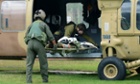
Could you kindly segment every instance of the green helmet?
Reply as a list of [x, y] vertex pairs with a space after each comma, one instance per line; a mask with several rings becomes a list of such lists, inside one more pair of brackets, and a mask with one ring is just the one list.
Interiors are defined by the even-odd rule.
[[39, 17], [43, 20], [44, 20], [46, 16], [45, 12], [41, 9], [37, 10], [36, 10], [34, 15], [34, 19], [37, 19], [35, 18]]

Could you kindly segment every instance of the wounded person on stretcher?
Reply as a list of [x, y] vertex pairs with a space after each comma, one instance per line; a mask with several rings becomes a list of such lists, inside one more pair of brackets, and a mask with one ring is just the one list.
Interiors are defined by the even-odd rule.
[[[93, 39], [85, 32], [86, 30], [86, 26], [82, 23], [76, 25], [74, 22], [69, 22], [68, 24], [64, 26], [64, 31], [63, 32], [61, 31], [56, 31], [54, 34], [55, 38], [57, 38], [58, 47], [57, 45], [58, 49], [59, 47], [64, 48], [74, 48], [72, 47], [81, 48], [98, 48], [97, 42], [96, 44]], [[76, 39], [75, 34], [79, 34], [77, 35], [80, 36], [84, 38], [87, 42], [80, 42]], [[62, 37], [59, 38], [59, 36], [61, 36], [62, 34]]]
[[78, 38], [72, 37], [64, 37], [58, 40], [58, 49], [59, 47], [62, 48], [98, 48], [96, 46], [89, 42], [81, 42], [76, 39]]
[[[84, 49], [89, 49], [93, 48], [98, 49], [95, 45], [89, 42], [83, 41], [85, 42], [82, 42], [78, 41], [76, 37], [64, 37], [60, 39], [59, 39], [57, 43], [57, 48], [71, 48]], [[49, 44], [45, 47], [48, 48], [52, 48], [51, 45], [52, 44]]]

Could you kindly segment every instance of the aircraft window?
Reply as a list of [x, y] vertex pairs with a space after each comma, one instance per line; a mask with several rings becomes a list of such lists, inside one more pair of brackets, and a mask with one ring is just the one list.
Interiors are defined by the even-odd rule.
[[66, 8], [67, 6], [67, 23], [71, 21], [72, 21], [78, 24], [79, 22], [80, 24], [83, 20], [83, 14], [82, 16], [83, 12], [83, 4], [81, 3], [67, 3]]
[[140, 0], [138, 0], [137, 7], [137, 11], [136, 18], [137, 22], [136, 20], [136, 25], [139, 31], [140, 29]]
[[1, 18], [0, 23], [2, 24], [0, 24], [3, 31], [10, 32], [14, 32], [21, 31], [25, 29], [25, 20], [26, 16], [25, 18], [26, 12], [26, 2], [24, 1], [10, 1], [6, 0], [8, 1], [3, 1], [1, 5], [1, 9], [0, 16]]
[[127, 30], [130, 29], [130, 25], [131, 21], [130, 23], [131, 19], [130, 20], [131, 12], [131, 1], [129, 0], [124, 0], [124, 1], [121, 8], [121, 12], [122, 16], [121, 21], [121, 26], [123, 30]]

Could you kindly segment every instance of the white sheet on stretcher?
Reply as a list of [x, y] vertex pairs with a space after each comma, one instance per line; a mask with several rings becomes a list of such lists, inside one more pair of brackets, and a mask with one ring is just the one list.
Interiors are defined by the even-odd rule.
[[46, 48], [47, 51], [50, 52], [48, 51], [57, 52], [62, 52], [63, 51], [64, 52], [65, 50], [65, 53], [73, 52], [77, 52], [85, 50], [95, 49], [99, 49], [91, 43], [87, 42], [80, 42], [81, 47], [79, 48], [73, 47], [75, 48], [71, 47], [73, 48], [58, 48], [55, 50], [52, 48]]

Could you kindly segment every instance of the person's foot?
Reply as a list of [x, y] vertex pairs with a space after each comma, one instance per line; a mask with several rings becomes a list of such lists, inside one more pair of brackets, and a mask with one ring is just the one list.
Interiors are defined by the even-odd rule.
[[43, 83], [48, 83], [48, 81], [43, 81]]
[[32, 81], [27, 81], [27, 84], [32, 84]]
[[48, 80], [43, 80], [43, 83], [48, 83]]

